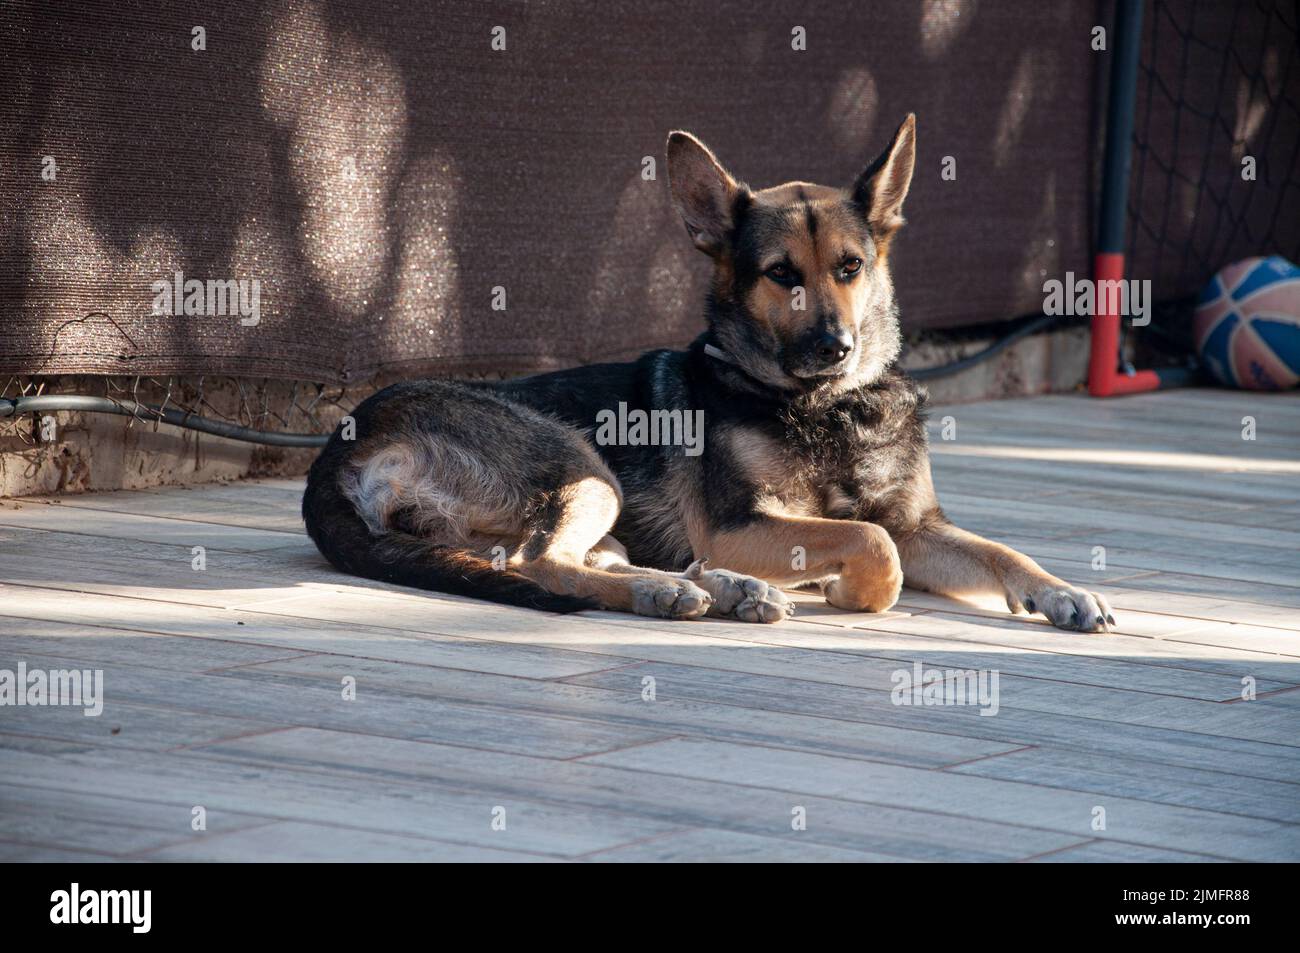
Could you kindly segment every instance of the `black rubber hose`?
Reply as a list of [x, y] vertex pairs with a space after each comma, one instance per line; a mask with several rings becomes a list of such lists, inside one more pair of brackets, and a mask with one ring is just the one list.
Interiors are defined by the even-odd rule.
[[916, 380], [925, 380], [954, 374], [974, 366], [994, 356], [1018, 340], [1045, 328], [1056, 322], [1059, 317], [1048, 315], [1029, 322], [985, 348], [977, 353], [948, 364], [928, 368], [904, 369], [904, 373]]
[[286, 447], [324, 447], [329, 435], [267, 432], [213, 420], [172, 408], [162, 409], [134, 401], [75, 395], [46, 395], [11, 399], [0, 399], [0, 418], [23, 414], [56, 411], [74, 411], [111, 413], [149, 421], [157, 420], [173, 425], [239, 441]]
[[[112, 413], [147, 420], [159, 420], [169, 424], [239, 441], [286, 447], [323, 447], [328, 441], [328, 435], [266, 432], [213, 420], [172, 408], [162, 409], [133, 401], [75, 395], [47, 395], [12, 399], [0, 399], [0, 418], [32, 412], [57, 411], [77, 411]], [[904, 370], [912, 379], [925, 380], [954, 374], [974, 366], [994, 356], [1018, 340], [1049, 326], [1057, 320], [1057, 316], [1044, 316], [1026, 324], [975, 354], [945, 365], [935, 367]]]

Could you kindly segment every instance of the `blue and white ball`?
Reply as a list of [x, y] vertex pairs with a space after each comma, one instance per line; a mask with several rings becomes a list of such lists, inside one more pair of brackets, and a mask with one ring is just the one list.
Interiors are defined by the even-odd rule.
[[1278, 390], [1294, 387], [1300, 380], [1300, 268], [1280, 256], [1250, 258], [1227, 266], [1217, 273], [1204, 290], [1198, 302], [1193, 322], [1194, 338], [1203, 363], [1212, 376], [1225, 385], [1252, 390]]

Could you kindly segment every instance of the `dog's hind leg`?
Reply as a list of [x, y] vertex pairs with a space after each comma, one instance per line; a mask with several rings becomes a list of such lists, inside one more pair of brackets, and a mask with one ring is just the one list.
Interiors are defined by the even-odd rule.
[[706, 614], [714, 601], [708, 592], [684, 576], [639, 569], [613, 559], [603, 560], [591, 557], [616, 521], [622, 501], [611, 479], [593, 474], [543, 494], [531, 532], [511, 560], [513, 569], [551, 591], [593, 600], [606, 608], [676, 619], [690, 619]]
[[672, 618], [703, 616], [711, 603], [708, 593], [688, 580], [662, 575], [612, 573], [585, 563], [586, 554], [610, 531], [621, 510], [621, 491], [617, 480], [579, 430], [484, 391], [448, 382], [421, 382], [377, 395], [357, 409], [357, 439], [345, 442], [337, 432], [313, 468], [304, 499], [304, 519], [314, 541], [336, 568], [369, 578], [554, 611], [606, 608]]

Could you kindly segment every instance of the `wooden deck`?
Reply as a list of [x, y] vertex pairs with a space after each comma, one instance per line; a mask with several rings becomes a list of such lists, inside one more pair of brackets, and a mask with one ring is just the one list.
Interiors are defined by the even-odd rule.
[[[1102, 401], [1066, 396], [935, 409], [931, 429], [939, 494], [956, 522], [1025, 550], [1058, 575], [1107, 594], [1120, 621], [1116, 635], [1069, 635], [1038, 621], [905, 590], [898, 610], [881, 616], [844, 614], [805, 594], [796, 619], [774, 627], [721, 622], [674, 623], [599, 612], [563, 618], [361, 582], [330, 571], [300, 529], [297, 480], [0, 502], [0, 670], [103, 669], [105, 703], [99, 718], [74, 707], [0, 707], [0, 859], [287, 860], [1209, 860], [1300, 861], [1300, 398], [1189, 391]], [[890, 689], [917, 662], [926, 670], [998, 673], [997, 714], [983, 715], [978, 705], [894, 705]], [[1256, 440], [1242, 440], [1243, 416], [1255, 418]], [[194, 546], [205, 547], [206, 570], [192, 569]], [[957, 440], [941, 439], [944, 417], [954, 418]]]

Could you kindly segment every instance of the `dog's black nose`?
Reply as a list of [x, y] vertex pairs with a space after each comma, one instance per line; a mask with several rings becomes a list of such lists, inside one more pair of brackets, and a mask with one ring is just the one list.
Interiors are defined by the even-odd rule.
[[853, 346], [853, 339], [847, 330], [825, 331], [815, 345], [815, 354], [822, 363], [829, 366], [843, 361], [851, 351]]

